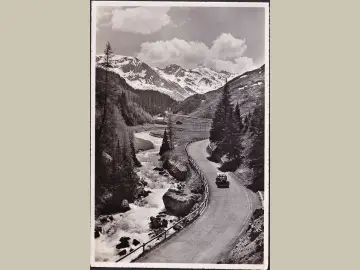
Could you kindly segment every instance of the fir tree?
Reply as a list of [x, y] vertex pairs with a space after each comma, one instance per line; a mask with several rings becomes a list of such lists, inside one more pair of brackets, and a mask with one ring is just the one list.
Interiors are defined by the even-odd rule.
[[171, 113], [169, 113], [168, 116], [167, 129], [168, 127], [168, 141], [170, 149], [171, 150], [175, 149], [174, 148], [174, 142], [175, 134], [174, 130], [173, 121]]
[[228, 83], [226, 83], [223, 89], [223, 92], [215, 112], [212, 124], [210, 131], [210, 141], [213, 142], [219, 142], [222, 140], [225, 129], [227, 119], [228, 119], [230, 112], [231, 110], [232, 112], [232, 107], [230, 101], [230, 92]]
[[166, 152], [170, 150], [170, 147], [167, 134], [166, 129], [165, 130], [163, 135], [163, 139], [162, 144], [160, 148], [159, 154], [160, 156], [164, 154]]
[[137, 159], [136, 154], [134, 143], [134, 137], [132, 133], [130, 143], [131, 153], [134, 165], [137, 167], [141, 167], [142, 166], [139, 160]]
[[130, 110], [128, 105], [128, 101], [125, 92], [122, 92], [121, 97], [119, 100], [121, 108], [121, 112], [123, 119], [124, 119], [127, 126], [132, 126], [136, 123], [131, 115]]

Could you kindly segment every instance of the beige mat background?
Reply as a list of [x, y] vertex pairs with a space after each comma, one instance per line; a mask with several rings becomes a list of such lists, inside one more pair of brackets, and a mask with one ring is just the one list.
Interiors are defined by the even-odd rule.
[[[1, 226], [1, 269], [89, 269], [90, 239], [90, 79], [90, 33], [90, 1], [34, 1], [3, 1], [0, 8], [1, 46], [1, 140]], [[354, 1], [299, 1], [271, 0], [271, 78], [271, 232], [270, 264], [272, 270], [340, 269], [359, 269], [359, 201], [358, 196], [360, 178], [359, 173], [359, 64], [359, 4]]]

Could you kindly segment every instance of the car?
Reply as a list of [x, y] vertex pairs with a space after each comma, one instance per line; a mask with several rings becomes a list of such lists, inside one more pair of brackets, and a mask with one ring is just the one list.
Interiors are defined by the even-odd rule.
[[216, 178], [216, 181], [215, 181], [218, 188], [229, 188], [229, 181], [227, 180], [227, 176], [224, 174], [218, 174]]

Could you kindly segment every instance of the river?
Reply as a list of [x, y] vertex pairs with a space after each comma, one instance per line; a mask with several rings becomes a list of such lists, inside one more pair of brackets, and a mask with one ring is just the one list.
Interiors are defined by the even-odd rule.
[[[158, 171], [152, 170], [156, 167], [161, 166], [158, 153], [162, 142], [162, 138], [152, 137], [148, 131], [135, 133], [136, 137], [153, 142], [154, 148], [149, 150], [143, 151], [136, 154], [137, 158], [141, 162], [142, 167], [135, 169], [138, 176], [147, 182], [147, 186], [146, 190], [152, 191], [149, 195], [141, 200], [129, 204], [131, 209], [124, 213], [120, 213], [112, 215], [114, 220], [103, 225], [103, 229], [106, 233], [95, 239], [95, 261], [106, 261], [113, 262], [122, 257], [118, 255], [119, 250], [116, 249], [116, 245], [119, 244], [120, 237], [130, 237], [130, 247], [126, 248], [126, 252], [129, 253], [130, 248], [135, 249], [140, 245], [133, 245], [132, 240], [136, 239], [142, 243], [146, 242], [151, 239], [149, 224], [151, 216], [155, 216], [161, 212], [165, 211], [165, 207], [163, 203], [162, 197], [176, 180], [170, 176], [165, 176], [159, 175]], [[132, 254], [124, 259], [123, 262], [128, 262], [137, 257], [141, 250]], [[173, 221], [178, 218], [167, 215], [164, 217], [169, 221]]]

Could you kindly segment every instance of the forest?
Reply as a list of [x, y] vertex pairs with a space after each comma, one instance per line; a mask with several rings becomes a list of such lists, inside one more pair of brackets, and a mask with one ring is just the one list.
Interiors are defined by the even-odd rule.
[[132, 88], [126, 84], [125, 80], [110, 71], [112, 64], [112, 58], [113, 54], [110, 43], [107, 43], [105, 51], [106, 60], [101, 67], [96, 68], [95, 127], [95, 215], [97, 216], [118, 211], [129, 207], [128, 203], [132, 201], [144, 192], [144, 187], [139, 178], [134, 171], [135, 166], [142, 166], [135, 156], [134, 135], [129, 126], [139, 125], [152, 122], [152, 116], [134, 101], [136, 95], [131, 92]]
[[238, 102], [234, 107], [231, 103], [231, 97], [228, 82], [224, 87], [214, 115], [210, 132], [210, 143], [215, 146], [209, 159], [213, 161], [222, 163], [220, 170], [236, 172], [241, 167], [249, 169], [251, 173], [251, 184], [247, 187], [255, 191], [264, 190], [264, 131], [265, 123], [264, 98], [260, 98], [253, 110], [243, 114], [241, 111], [241, 107]]

